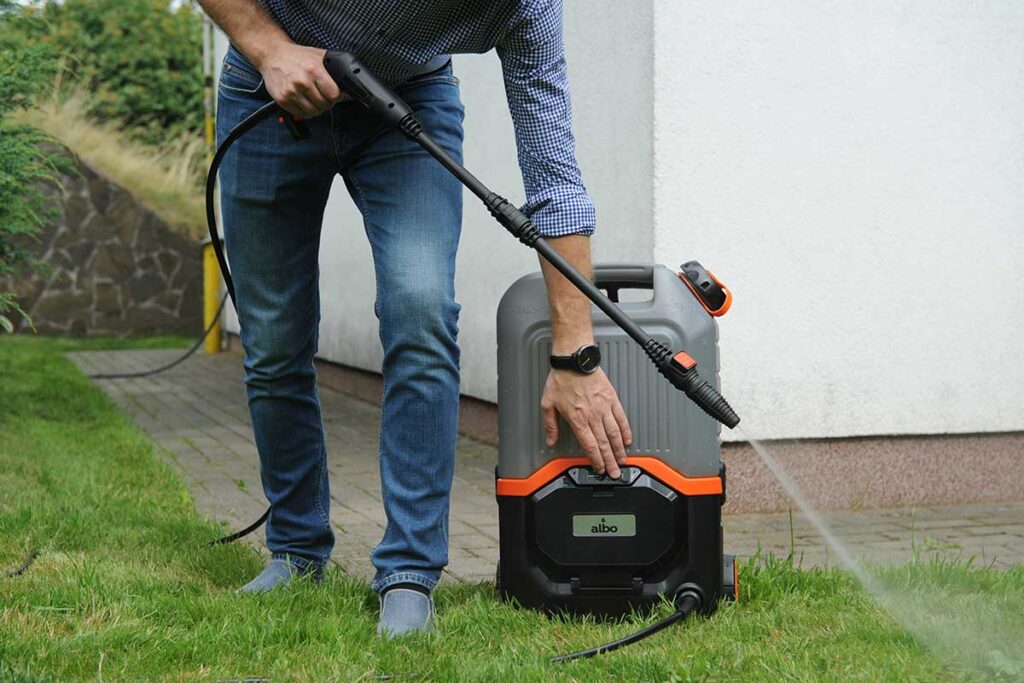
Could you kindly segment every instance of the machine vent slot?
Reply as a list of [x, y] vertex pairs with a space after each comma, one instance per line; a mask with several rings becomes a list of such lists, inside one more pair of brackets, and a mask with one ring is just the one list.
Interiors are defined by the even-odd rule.
[[633, 576], [628, 572], [582, 572], [579, 577], [572, 578], [570, 582], [572, 592], [576, 594], [595, 593], [621, 593], [625, 592], [632, 593], [638, 593], [642, 591], [642, 578]]

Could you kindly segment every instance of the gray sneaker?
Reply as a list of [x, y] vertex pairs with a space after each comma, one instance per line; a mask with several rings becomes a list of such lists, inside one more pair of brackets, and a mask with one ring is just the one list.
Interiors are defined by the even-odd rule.
[[251, 581], [240, 588], [235, 592], [242, 593], [261, 593], [286, 586], [295, 578], [301, 578], [308, 577], [315, 581], [321, 581], [323, 577], [323, 570], [319, 567], [311, 568], [306, 572], [300, 574], [299, 570], [289, 561], [284, 559], [272, 559], [260, 574]]
[[426, 632], [432, 630], [434, 608], [432, 597], [416, 590], [404, 588], [394, 588], [386, 591], [380, 599], [380, 616], [377, 631], [378, 636], [388, 639], [416, 632]]

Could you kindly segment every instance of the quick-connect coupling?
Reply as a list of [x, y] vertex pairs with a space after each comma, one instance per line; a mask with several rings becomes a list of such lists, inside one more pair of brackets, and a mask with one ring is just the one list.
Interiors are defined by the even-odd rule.
[[489, 213], [504, 227], [523, 244], [530, 247], [534, 246], [540, 237], [540, 233], [533, 221], [515, 206], [496, 193], [491, 192], [484, 201]]
[[727, 427], [732, 428], [739, 424], [740, 418], [712, 384], [700, 376], [696, 369], [696, 361], [683, 350], [673, 355], [669, 352], [663, 354], [659, 353], [660, 360], [657, 364], [659, 372], [676, 387], [681, 390], [699, 407], [710, 416]]

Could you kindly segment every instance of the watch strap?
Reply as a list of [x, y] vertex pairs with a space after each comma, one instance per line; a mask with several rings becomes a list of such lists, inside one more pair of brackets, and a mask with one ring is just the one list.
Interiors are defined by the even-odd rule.
[[[564, 369], [569, 370], [583, 374], [590, 374], [596, 371], [600, 363], [600, 351], [596, 345], [592, 344], [582, 346], [569, 356], [562, 356], [550, 355], [550, 366], [555, 369]], [[584, 359], [583, 353], [588, 351], [589, 357]], [[589, 367], [584, 367], [585, 361]]]
[[550, 355], [550, 366], [555, 369], [577, 370], [578, 369], [575, 355], [563, 356]]

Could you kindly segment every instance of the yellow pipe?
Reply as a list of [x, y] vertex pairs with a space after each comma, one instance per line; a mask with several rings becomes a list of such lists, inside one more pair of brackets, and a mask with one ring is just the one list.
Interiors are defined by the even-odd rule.
[[205, 116], [204, 125], [205, 136], [208, 152], [207, 156], [208, 158], [208, 162], [212, 160], [215, 139], [214, 128], [214, 123], [212, 118], [208, 112]]
[[202, 51], [204, 86], [204, 130], [207, 149], [207, 162], [211, 160], [214, 153], [215, 145], [214, 116], [213, 81], [212, 75], [213, 71], [212, 55], [213, 51], [213, 42], [212, 22], [208, 15], [203, 14]]
[[[203, 289], [204, 329], [209, 328], [218, 316], [218, 312], [221, 296], [221, 276], [218, 263], [212, 243], [207, 242], [203, 247]], [[215, 354], [221, 352], [222, 336], [221, 324], [218, 320], [206, 338], [204, 347], [207, 354]]]

